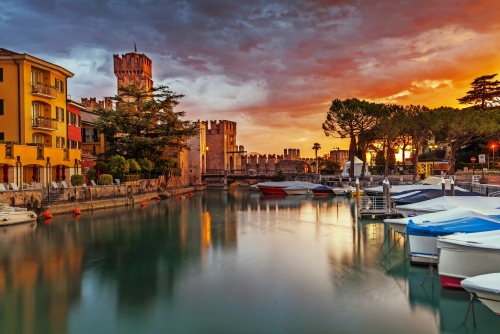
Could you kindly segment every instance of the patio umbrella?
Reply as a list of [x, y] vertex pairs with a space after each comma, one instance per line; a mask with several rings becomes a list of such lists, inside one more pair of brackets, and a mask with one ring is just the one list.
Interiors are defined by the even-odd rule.
[[56, 181], [59, 181], [60, 179], [60, 167], [61, 169], [60, 165], [57, 165], [56, 168]]
[[37, 182], [38, 180], [38, 167], [37, 165], [33, 165], [33, 173], [32, 178], [34, 182]]
[[3, 167], [3, 182], [8, 183], [9, 179], [8, 178], [8, 172], [9, 166], [6, 164], [4, 164]]
[[100, 175], [100, 170], [99, 166], [96, 165], [96, 181], [99, 179]]
[[101, 174], [105, 174], [106, 172], [106, 167], [105, 166], [101, 166], [100, 170], [101, 168]]
[[62, 168], [62, 177], [61, 177], [63, 181], [66, 179], [65, 172], [66, 166], [63, 165]]

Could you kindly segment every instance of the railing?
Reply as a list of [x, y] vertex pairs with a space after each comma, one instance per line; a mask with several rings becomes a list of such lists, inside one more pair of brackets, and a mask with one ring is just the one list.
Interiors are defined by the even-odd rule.
[[57, 92], [55, 88], [49, 85], [37, 82], [32, 82], [31, 85], [31, 91], [33, 95], [37, 95], [45, 97], [54, 98], [56, 98], [57, 94]]
[[32, 127], [35, 128], [39, 128], [51, 130], [56, 130], [58, 129], [57, 122], [56, 120], [48, 118], [40, 117], [36, 118], [32, 118]]
[[387, 211], [387, 202], [386, 198], [377, 196], [362, 196], [360, 197], [361, 201], [361, 212], [375, 212], [380, 211], [384, 212]]
[[83, 142], [99, 142], [100, 140], [99, 141], [99, 136], [89, 135], [87, 135], [83, 137]]

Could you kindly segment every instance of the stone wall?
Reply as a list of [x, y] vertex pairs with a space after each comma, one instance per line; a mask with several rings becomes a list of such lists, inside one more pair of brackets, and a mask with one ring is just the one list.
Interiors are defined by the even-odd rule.
[[189, 148], [188, 153], [188, 161], [189, 177], [191, 185], [198, 185], [202, 184], [202, 174], [206, 169], [206, 124], [198, 122], [197, 125], [199, 131], [197, 135], [192, 137], [187, 140], [187, 144]]
[[8, 191], [4, 191], [0, 192], [0, 202], [7, 203], [12, 206], [27, 207], [33, 207], [40, 208], [42, 201], [42, 193], [43, 195], [42, 189], [29, 189], [31, 190]]

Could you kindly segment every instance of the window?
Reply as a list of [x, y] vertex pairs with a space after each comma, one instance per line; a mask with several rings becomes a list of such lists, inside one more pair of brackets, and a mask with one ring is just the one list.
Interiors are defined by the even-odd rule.
[[4, 100], [2, 99], [0, 99], [0, 115], [4, 115]]
[[35, 143], [41, 143], [45, 142], [43, 140], [43, 136], [39, 134], [33, 134], [32, 137], [32, 142]]
[[36, 103], [33, 103], [32, 106], [32, 118], [34, 119], [38, 119], [40, 116], [42, 109], [41, 105]]
[[31, 73], [32, 77], [32, 84], [34, 85], [43, 83], [42, 82], [42, 73], [38, 71], [33, 70]]
[[63, 81], [59, 80], [60, 79], [55, 79], [55, 87], [58, 92], [63, 93], [64, 93], [64, 85]]
[[0, 132], [0, 140], [4, 140], [4, 132]]
[[64, 122], [64, 114], [65, 112], [63, 108], [57, 107], [56, 108], [56, 120], [60, 122]]
[[3, 82], [3, 68], [0, 68], [0, 82]]

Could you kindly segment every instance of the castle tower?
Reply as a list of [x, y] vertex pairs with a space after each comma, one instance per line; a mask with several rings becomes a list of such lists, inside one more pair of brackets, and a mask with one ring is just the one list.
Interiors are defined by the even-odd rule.
[[122, 54], [121, 58], [119, 55], [113, 55], [114, 67], [114, 73], [117, 78], [117, 87], [134, 83], [138, 86], [146, 89], [147, 90], [153, 87], [152, 74], [152, 61], [144, 54], [139, 54], [136, 52], [129, 52], [131, 53]]

